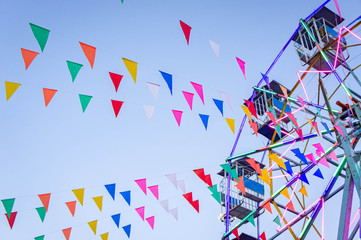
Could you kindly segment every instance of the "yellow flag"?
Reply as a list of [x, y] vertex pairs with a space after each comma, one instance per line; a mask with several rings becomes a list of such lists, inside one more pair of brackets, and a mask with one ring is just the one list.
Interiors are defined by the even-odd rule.
[[243, 110], [247, 116], [250, 122], [251, 120], [252, 122], [251, 115], [251, 114], [247, 106], [241, 106]]
[[83, 207], [84, 193], [84, 188], [80, 188], [82, 189], [78, 189], [72, 190], [79, 202]]
[[229, 126], [233, 133], [235, 133], [235, 120], [233, 119], [225, 118], [225, 119], [227, 122]]
[[307, 197], [308, 197], [308, 196], [305, 186], [301, 186], [303, 187], [299, 190], [299, 192]]
[[95, 235], [96, 235], [97, 225], [97, 220], [90, 222], [88, 222], [89, 227], [91, 228]]
[[312, 130], [313, 126], [311, 119], [307, 118], [306, 118], [311, 127]]
[[5, 81], [6, 98], [7, 100], [7, 102], [10, 98], [18, 88], [21, 84], [12, 82]]
[[279, 167], [283, 168], [284, 170], [288, 170], [287, 169], [282, 159], [280, 159], [276, 153], [273, 153], [268, 155], [271, 160], [272, 160], [279, 165]]
[[281, 85], [280, 86], [280, 87], [283, 93], [283, 95], [287, 97], [288, 99], [288, 96], [287, 89]]
[[103, 196], [97, 196], [99, 197], [94, 197], [92, 198], [98, 207], [101, 212], [102, 210]]
[[258, 177], [267, 184], [270, 185], [270, 178], [268, 173], [267, 168], [265, 168], [261, 170], [261, 173], [263, 173], [259, 176]]
[[124, 63], [133, 79], [136, 84], [137, 72], [137, 63], [133, 61], [129, 60], [125, 58], [122, 58]]
[[108, 238], [109, 233], [108, 232], [106, 233], [100, 235], [100, 236], [102, 240], [107, 240]]
[[281, 194], [285, 196], [286, 198], [290, 199], [289, 192], [288, 194], [288, 190], [286, 187], [285, 189], [281, 191]]

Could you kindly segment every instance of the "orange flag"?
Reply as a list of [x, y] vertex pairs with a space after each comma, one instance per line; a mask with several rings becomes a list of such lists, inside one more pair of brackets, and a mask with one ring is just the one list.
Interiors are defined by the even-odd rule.
[[69, 240], [72, 228], [66, 228], [68, 229], [63, 229], [62, 231], [64, 235], [64, 237], [67, 239], [65, 240]]
[[267, 202], [263, 207], [269, 212], [272, 214], [272, 210], [271, 207], [270, 202]]
[[96, 48], [94, 47], [81, 42], [79, 42], [85, 55], [88, 60], [90, 64], [92, 69], [93, 69], [94, 61], [95, 60]]
[[66, 202], [66, 204], [69, 210], [73, 217], [74, 217], [75, 213], [76, 205], [76, 201], [71, 201], [73, 202]]
[[21, 48], [22, 55], [25, 65], [25, 69], [29, 69], [28, 68], [32, 62], [39, 53], [37, 52], [36, 52], [29, 50]]
[[246, 195], [244, 183], [243, 178], [243, 176], [242, 176], [238, 178], [238, 184], [235, 185], [235, 187], [241, 191], [244, 195]]
[[57, 91], [57, 90], [50, 89], [44, 88], [43, 87], [43, 92], [45, 104], [46, 108], [47, 106]]
[[49, 204], [51, 193], [46, 193], [48, 194], [42, 194], [37, 196], [40, 198], [40, 199], [47, 213]]

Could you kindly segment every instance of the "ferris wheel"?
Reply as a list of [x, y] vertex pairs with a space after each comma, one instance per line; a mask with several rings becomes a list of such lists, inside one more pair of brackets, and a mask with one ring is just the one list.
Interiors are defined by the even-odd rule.
[[[263, 239], [325, 239], [325, 231], [329, 228], [338, 235], [331, 239], [356, 239], [360, 228], [361, 183], [360, 172], [360, 155], [357, 144], [361, 136], [361, 99], [360, 62], [355, 61], [360, 54], [361, 38], [356, 34], [360, 30], [361, 16], [348, 23], [338, 14], [326, 7], [327, 1], [305, 18], [300, 20], [297, 28], [253, 90], [253, 94], [242, 107], [246, 112], [230, 155], [218, 174], [223, 177], [219, 187], [221, 193], [222, 213], [219, 219], [225, 223], [225, 233], [221, 239]], [[277, 76], [271, 76], [271, 70], [289, 45], [293, 45], [300, 63], [300, 70], [286, 82], [277, 81]], [[268, 142], [267, 146], [235, 155], [235, 149], [239, 141], [243, 141], [241, 134], [246, 126], [246, 121], [250, 124], [251, 131], [260, 138], [266, 138]], [[245, 234], [242, 229], [253, 224], [257, 230], [256, 237]], [[334, 198], [342, 199], [335, 206]], [[271, 231], [269, 225], [275, 225]]]

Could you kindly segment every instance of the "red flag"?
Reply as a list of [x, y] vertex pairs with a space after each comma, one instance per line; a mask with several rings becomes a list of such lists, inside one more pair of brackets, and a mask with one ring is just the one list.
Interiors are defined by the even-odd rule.
[[206, 175], [205, 174], [204, 181], [209, 187], [213, 188], [212, 182], [210, 174]]
[[111, 100], [115, 115], [117, 117], [120, 110], [124, 102], [123, 101]]
[[262, 240], [267, 240], [266, 237], [265, 232], [264, 232], [258, 237]]
[[253, 102], [246, 100], [244, 100], [246, 104], [248, 107], [248, 108], [252, 115], [253, 115], [258, 119], [254, 104]]
[[189, 202], [193, 201], [192, 194], [192, 192], [188, 192], [190, 193], [183, 194], [184, 198]]
[[204, 172], [204, 168], [199, 169], [193, 170], [199, 178], [203, 180], [204, 182], [205, 173]]
[[8, 221], [10, 227], [12, 230], [15, 221], [16, 215], [17, 217], [17, 212], [12, 212], [10, 216], [10, 219], [6, 213], [5, 215]]
[[118, 91], [118, 88], [123, 77], [123, 75], [121, 75], [109, 72], [110, 77], [114, 85], [116, 92]]
[[197, 201], [192, 201], [190, 204], [194, 207], [197, 212], [199, 213], [199, 200], [195, 200]]
[[183, 32], [187, 41], [188, 46], [189, 44], [189, 42], [190, 32], [192, 28], [188, 25], [184, 23], [184, 22], [180, 20], [180, 24]]
[[234, 228], [236, 229], [232, 230], [232, 233], [235, 235], [238, 240], [239, 240], [238, 228]]

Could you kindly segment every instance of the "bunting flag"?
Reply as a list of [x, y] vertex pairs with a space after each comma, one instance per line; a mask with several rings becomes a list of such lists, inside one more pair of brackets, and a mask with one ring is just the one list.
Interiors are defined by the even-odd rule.
[[248, 107], [246, 106], [241, 106], [241, 107], [246, 115], [247, 115], [249, 121], [252, 121], [251, 114]]
[[112, 81], [115, 88], [116, 93], [117, 92], [121, 81], [123, 77], [123, 75], [115, 74], [116, 73], [109, 72], [109, 75]]
[[72, 228], [70, 227], [71, 228], [63, 229], [62, 231], [64, 236], [66, 240], [69, 240]]
[[276, 125], [276, 119], [274, 115], [270, 112], [266, 111], [268, 112], [266, 112], [268, 116], [271, 120], [274, 125]]
[[257, 137], [258, 135], [258, 126], [257, 122], [253, 122], [249, 121], [249, 123], [252, 129], [256, 135]]
[[262, 240], [267, 240], [266, 237], [265, 232], [264, 232], [258, 237]]
[[131, 230], [131, 224], [127, 225], [122, 227], [124, 231], [128, 237], [129, 238], [130, 238]]
[[212, 188], [213, 186], [211, 178], [209, 174], [207, 175], [205, 175], [204, 170], [204, 168], [199, 169], [193, 170], [200, 179], [210, 187]]
[[280, 159], [276, 153], [271, 153], [273, 154], [269, 154], [268, 157], [276, 163], [277, 163], [279, 167], [283, 168], [285, 170], [287, 169], [281, 157]]
[[50, 200], [51, 193], [46, 193], [48, 194], [42, 194], [38, 195], [38, 196], [44, 207], [47, 213], [48, 209], [48, 208]]
[[214, 42], [211, 40], [209, 40], [209, 42], [211, 46], [212, 49], [217, 57], [218, 59], [219, 55], [220, 49], [219, 45]]
[[42, 52], [43, 52], [44, 49], [47, 42], [49, 36], [50, 30], [46, 29], [31, 23], [29, 23], [30, 26], [34, 36], [36, 39], [40, 47]]
[[308, 196], [305, 186], [302, 186], [300, 190], [299, 191], [300, 193], [307, 197], [308, 197]]
[[293, 171], [289, 161], [283, 163], [285, 164], [287, 169], [286, 170], [287, 173], [292, 176], [293, 175]]
[[283, 94], [287, 99], [288, 97], [288, 91], [284, 86], [280, 85], [281, 91], [282, 89]]
[[235, 134], [235, 120], [233, 119], [225, 118], [226, 121], [230, 129], [232, 130], [233, 134]]
[[197, 200], [193, 201], [192, 192], [188, 192], [190, 193], [183, 194], [183, 197], [192, 205], [195, 210], [199, 213], [199, 200]]
[[262, 174], [259, 176], [257, 177], [259, 178], [264, 182], [269, 185], [270, 185], [270, 178], [268, 172], [266, 168], [262, 169], [261, 172]]
[[82, 64], [77, 63], [69, 61], [66, 61], [67, 63], [68, 68], [72, 78], [72, 82], [74, 82], [80, 70], [83, 66]]
[[122, 101], [115, 100], [111, 100], [112, 105], [115, 115], [115, 117], [117, 117], [122, 106], [124, 102]]
[[187, 42], [187, 45], [189, 45], [189, 43], [190, 33], [192, 28], [188, 25], [182, 21], [180, 20], [179, 20], [181, 27]]
[[263, 206], [268, 212], [272, 214], [272, 210], [271, 207], [270, 202], [266, 202], [268, 203], [264, 204], [264, 206]]
[[318, 165], [318, 164], [313, 154], [314, 153], [310, 153], [310, 154], [305, 155], [306, 158], [316, 165]]
[[120, 218], [120, 215], [122, 214], [119, 213], [111, 216], [114, 222], [119, 229]]
[[139, 215], [142, 219], [144, 222], [145, 218], [145, 206], [137, 208], [135, 210]]
[[178, 125], [180, 128], [181, 120], [183, 112], [178, 110], [172, 110], [173, 114]]
[[7, 216], [10, 216], [12, 212], [15, 200], [15, 198], [11, 198], [13, 199], [7, 199], [1, 200], [1, 201], [3, 205]]
[[43, 223], [46, 215], [46, 209], [44, 207], [43, 207], [36, 208], [37, 211], [40, 218]]
[[185, 183], [184, 180], [181, 180], [177, 181], [177, 187], [180, 188], [183, 193], [187, 192], [186, 191], [185, 187]]
[[137, 62], [132, 61], [125, 58], [122, 58], [123, 61], [125, 65], [128, 70], [128, 71], [132, 77], [134, 81], [134, 83], [136, 83], [137, 73]]
[[146, 115], [149, 120], [151, 120], [154, 112], [155, 107], [154, 106], [144, 105], [143, 106], [144, 110]]
[[292, 122], [297, 129], [299, 129], [299, 127], [296, 119], [292, 113], [290, 113], [286, 112], [286, 114], [288, 117]]
[[307, 165], [308, 163], [308, 162], [304, 154], [300, 152], [302, 151], [298, 150], [300, 149], [298, 148], [290, 150], [295, 154], [295, 156], [301, 160], [301, 161]]
[[312, 122], [312, 125], [313, 127], [316, 131], [318, 136], [322, 138], [322, 136], [319, 131], [318, 128], [317, 122]]
[[345, 134], [343, 132], [340, 126], [339, 126], [335, 124], [334, 127], [343, 137], [346, 141], [346, 139]]
[[246, 100], [244, 100], [246, 104], [248, 107], [248, 108], [252, 115], [253, 115], [257, 118], [255, 119], [258, 119], [255, 107], [253, 102]]
[[101, 212], [102, 210], [103, 200], [103, 196], [97, 196], [99, 197], [94, 197], [92, 198], [95, 203]]
[[255, 225], [255, 223], [253, 214], [251, 214], [247, 219], [248, 223], [249, 221], [254, 227]]
[[331, 151], [327, 157], [332, 159], [337, 162], [338, 162], [337, 156], [336, 155], [334, 151]]
[[192, 110], [193, 100], [193, 98], [194, 94], [189, 92], [182, 91], [183, 94], [191, 110]]
[[199, 114], [200, 117], [205, 128], [205, 130], [207, 130], [209, 118], [209, 115]]
[[246, 159], [246, 160], [255, 171], [260, 175], [262, 174], [261, 171], [261, 169], [259, 163], [257, 163], [255, 162], [254, 158], [248, 158], [250, 159]]
[[26, 71], [28, 68], [35, 58], [35, 57], [40, 53], [29, 50], [21, 48], [21, 51], [23, 59], [25, 66]]
[[146, 218], [146, 220], [152, 229], [153, 230], [154, 230], [154, 226], [155, 218], [156, 217], [152, 216], [148, 218]]
[[169, 200], [167, 199], [165, 200], [163, 200], [159, 202], [162, 207], [164, 208], [167, 213], [169, 213]]
[[231, 101], [229, 94], [225, 93], [220, 91], [221, 92], [219, 92], [223, 99], [223, 101], [225, 101], [233, 113], [233, 109]]
[[158, 185], [153, 185], [155, 186], [149, 186], [148, 189], [150, 190], [157, 200], [159, 200], [159, 192]]
[[6, 96], [6, 100], [8, 101], [18, 88], [21, 84], [12, 82], [5, 81], [5, 86]]
[[90, 227], [94, 234], [95, 235], [96, 235], [97, 227], [97, 220], [93, 220], [95, 221], [88, 222], [89, 227]]
[[317, 162], [327, 167], [327, 168], [331, 168], [330, 167], [328, 163], [326, 158], [325, 157], [321, 157], [323, 158], [320, 158], [319, 162]]
[[245, 79], [246, 79], [245, 70], [245, 62], [240, 59], [237, 57], [236, 58], [237, 62], [242, 71], [243, 74]]
[[100, 235], [100, 236], [102, 240], [107, 240], [108, 238], [109, 232], [105, 233]]
[[87, 44], [83, 43], [79, 41], [79, 45], [80, 44], [83, 51], [90, 64], [91, 68], [93, 69], [94, 62], [96, 53], [96, 48]]
[[229, 174], [230, 174], [233, 179], [238, 180], [238, 174], [236, 169], [231, 169], [231, 165], [230, 167], [229, 163], [226, 163], [224, 164], [219, 165], [223, 168], [221, 169], [223, 169]]
[[43, 88], [43, 93], [44, 97], [45, 107], [47, 107], [49, 103], [50, 102], [57, 91], [58, 90]]
[[72, 190], [77, 199], [82, 206], [83, 206], [84, 196], [84, 190], [86, 189], [82, 188], [80, 189], [78, 189]]
[[217, 190], [217, 186], [216, 184], [211, 187], [208, 187], [208, 189], [212, 192], [211, 196], [220, 204], [221, 204], [221, 193]]
[[80, 94], [79, 93], [79, 97], [81, 105], [83, 112], [84, 113], [90, 101], [93, 97], [91, 96]]
[[284, 188], [280, 193], [288, 199], [290, 199], [289, 192], [288, 194], [288, 189], [286, 188]]
[[281, 139], [282, 137], [281, 130], [281, 126], [279, 125], [277, 126], [276, 127], [276, 132], [279, 138]]
[[279, 216], [275, 216], [277, 217], [272, 221], [274, 222], [280, 226], [281, 226], [281, 225], [280, 221]]
[[312, 120], [308, 118], [306, 118], [306, 119], [311, 127], [311, 129], [311, 131], [313, 127], [314, 129], [313, 123], [312, 125]]
[[159, 94], [159, 90], [160, 86], [159, 84], [151, 83], [152, 82], [147, 82], [147, 84], [149, 88], [151, 93], [155, 99], [156, 101], [157, 99]]
[[302, 107], [305, 111], [305, 106], [304, 101], [301, 97], [297, 96], [298, 100], [301, 104]]
[[204, 105], [205, 105], [204, 98], [203, 89], [202, 85], [198, 84], [199, 83], [190, 82], [199, 96], [203, 104]]
[[291, 200], [290, 200], [286, 206], [286, 208], [287, 208], [292, 211], [295, 212], [295, 209], [293, 204]]
[[114, 182], [113, 184], [109, 184], [105, 185], [104, 186], [114, 201], [115, 199], [115, 191], [116, 185]]
[[175, 173], [173, 174], [169, 174], [165, 175], [168, 179], [173, 185], [176, 189], [178, 188], [177, 183], [177, 178]]
[[173, 90], [173, 84], [172, 75], [159, 70], [159, 72], [160, 72], [168, 87], [170, 91], [171, 95], [173, 95], [172, 88]]
[[239, 237], [238, 228], [236, 228], [231, 231], [233, 235], [238, 239], [236, 240], [240, 240]]
[[240, 190], [243, 194], [244, 195], [246, 195], [245, 187], [243, 179], [243, 176], [241, 176], [238, 178], [238, 182], [235, 186], [236, 188]]
[[261, 74], [263, 79], [266, 83], [269, 89], [270, 89], [269, 78], [269, 77], [262, 73]]
[[145, 194], [146, 195], [147, 195], [147, 191], [146, 180], [144, 177], [144, 179], [140, 179], [136, 180], [135, 181], [140, 188]]
[[44, 240], [45, 235], [43, 235], [41, 236], [35, 237], [34, 240]]
[[213, 100], [216, 106], [221, 113], [223, 117], [223, 101], [216, 99], [213, 98]]
[[128, 191], [120, 192], [120, 193], [129, 206], [131, 205], [131, 192], [130, 190]]
[[296, 128], [294, 129], [300, 138], [301, 138], [302, 142], [304, 141], [303, 136], [303, 135], [301, 127], [299, 130]]
[[17, 212], [13, 212], [9, 215], [11, 216], [9, 218], [8, 214], [5, 214], [6, 217], [9, 225], [10, 227], [10, 229], [12, 229], [17, 215]]
[[76, 205], [76, 201], [72, 201], [70, 202], [66, 202], [66, 204], [69, 210], [73, 217], [74, 217], [75, 213]]
[[320, 169], [318, 168], [314, 173], [313, 175], [318, 177], [322, 179], [324, 179], [324, 178]]
[[321, 144], [320, 143], [317, 143], [312, 145], [313, 146], [316, 148], [316, 154], [319, 158], [320, 156], [321, 158], [322, 154], [325, 154], [325, 152]]
[[172, 209], [169, 211], [171, 214], [176, 220], [177, 222], [178, 220], [178, 208], [173, 208], [175, 209]]
[[305, 173], [301, 173], [303, 174], [300, 174], [299, 179], [305, 183], [309, 185], [309, 182], [307, 178]]

